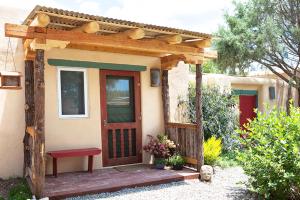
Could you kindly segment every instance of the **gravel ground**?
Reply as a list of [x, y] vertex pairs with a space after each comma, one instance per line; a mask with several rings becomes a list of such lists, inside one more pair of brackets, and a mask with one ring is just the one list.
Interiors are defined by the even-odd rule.
[[193, 180], [177, 182], [172, 183], [146, 187], [135, 188], [129, 189], [125, 189], [117, 192], [109, 193], [102, 193], [93, 195], [89, 195], [78, 197], [70, 198], [67, 200], [95, 200], [99, 199], [120, 200], [166, 200], [164, 199], [173, 200], [177, 199], [179, 200], [183, 199], [204, 200], [256, 200], [256, 196], [248, 191], [243, 183], [247, 183], [247, 176], [243, 172], [243, 170], [239, 167], [231, 167], [223, 170], [219, 168], [215, 170], [216, 172], [213, 178], [212, 182], [202, 182], [197, 180]]

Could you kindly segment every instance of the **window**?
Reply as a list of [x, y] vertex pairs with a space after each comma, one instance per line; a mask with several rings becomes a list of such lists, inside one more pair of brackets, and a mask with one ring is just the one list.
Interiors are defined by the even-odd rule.
[[58, 68], [58, 84], [59, 106], [59, 117], [64, 118], [88, 117], [87, 106], [87, 90], [86, 71], [85, 69], [71, 68]]

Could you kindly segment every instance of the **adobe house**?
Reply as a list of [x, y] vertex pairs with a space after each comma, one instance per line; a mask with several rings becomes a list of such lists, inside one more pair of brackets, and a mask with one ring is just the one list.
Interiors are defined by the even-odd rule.
[[[241, 126], [250, 119], [252, 119], [257, 116], [253, 109], [257, 109], [261, 112], [267, 112], [275, 106], [285, 108], [288, 101], [288, 95], [289, 89], [288, 84], [271, 72], [259, 71], [261, 72], [253, 72], [246, 76], [233, 76], [222, 74], [217, 74], [203, 73], [202, 82], [203, 86], [216, 86], [225, 91], [233, 91], [234, 95], [238, 96], [238, 103], [240, 114], [240, 126]], [[182, 63], [180, 63], [177, 67], [170, 71], [169, 75], [170, 95], [170, 120], [174, 122], [183, 122], [188, 120], [184, 114], [186, 112], [185, 109], [179, 106], [179, 101], [185, 100], [188, 94], [188, 82], [195, 82], [195, 74], [191, 73], [187, 66]], [[297, 105], [298, 101], [298, 93], [296, 89], [292, 87], [291, 92], [291, 96], [294, 101], [294, 105]]]
[[[210, 47], [211, 41], [211, 35], [197, 32], [125, 21], [52, 8], [36, 6], [22, 24], [5, 24], [5, 37], [20, 38], [23, 48], [18, 48], [24, 55], [23, 63], [17, 63], [24, 67], [23, 77], [25, 81], [18, 92], [22, 92], [25, 97], [25, 123], [24, 132], [19, 134], [24, 135], [24, 173], [33, 192], [39, 197], [43, 196], [46, 174], [86, 170], [99, 169], [105, 167], [138, 163], [149, 163], [149, 156], [142, 152], [142, 147], [147, 141], [147, 134], [154, 135], [165, 132], [174, 140], [179, 143], [190, 140], [190, 144], [186, 143], [182, 144], [187, 160], [199, 170], [203, 163], [203, 146], [201, 99], [201, 82], [202, 78], [201, 67], [205, 57], [204, 48]], [[197, 108], [197, 124], [184, 124], [170, 123], [168, 72], [180, 61], [190, 64], [196, 64]], [[89, 155], [88, 164], [82, 158], [74, 157], [56, 160], [62, 156], [76, 156]], [[188, 130], [185, 138], [176, 136], [179, 129], [183, 131]], [[19, 160], [17, 164], [22, 165], [23, 161]], [[77, 149], [82, 149], [85, 151], [74, 151]]]

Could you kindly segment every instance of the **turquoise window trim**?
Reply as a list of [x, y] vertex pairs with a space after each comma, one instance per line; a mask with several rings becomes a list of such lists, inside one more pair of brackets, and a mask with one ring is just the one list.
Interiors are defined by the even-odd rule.
[[258, 95], [258, 94], [257, 90], [245, 90], [233, 89], [233, 94], [236, 95], [247, 95], [251, 96], [254, 95]]
[[108, 63], [97, 62], [83, 61], [72, 60], [58, 59], [48, 59], [48, 64], [54, 66], [74, 67], [88, 68], [92, 68], [105, 69], [112, 70], [131, 71], [146, 71], [147, 66], [137, 65], [118, 64]]
[[254, 96], [255, 94], [256, 98], [256, 108], [258, 108], [258, 91], [256, 90], [246, 90], [234, 89], [232, 91], [234, 96], [235, 95], [243, 95]]

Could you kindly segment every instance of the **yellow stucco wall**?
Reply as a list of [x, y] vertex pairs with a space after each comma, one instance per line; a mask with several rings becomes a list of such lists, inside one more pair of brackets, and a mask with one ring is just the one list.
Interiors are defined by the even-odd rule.
[[[71, 119], [60, 119], [58, 115], [57, 74], [57, 68], [46, 64], [45, 73], [45, 91], [46, 103], [45, 114], [46, 151], [64, 149], [87, 147], [97, 147], [101, 148], [101, 123], [100, 96], [99, 70], [90, 68], [87, 70], [88, 88], [88, 109], [89, 115], [87, 118]], [[89, 61], [109, 63], [141, 65], [147, 66], [147, 71], [141, 73], [141, 95], [142, 117], [142, 122], [143, 144], [145, 144], [147, 134], [157, 134], [163, 132], [163, 119], [161, 93], [161, 87], [150, 87], [150, 68], [155, 67], [160, 67], [160, 59], [152, 57], [136, 56], [129, 55], [76, 50], [64, 49], [66, 50], [56, 50], [46, 51], [45, 58], [52, 58]], [[79, 170], [87, 169], [87, 163], [86, 158], [66, 158], [59, 161], [58, 166], [59, 172]], [[102, 168], [102, 160], [101, 156], [96, 156], [94, 163], [95, 168]], [[51, 174], [52, 166], [51, 157], [47, 159], [47, 172]], [[149, 162], [148, 156], [144, 154], [144, 162]]]
[[[87, 69], [88, 90], [88, 109], [89, 115], [87, 118], [73, 119], [60, 119], [58, 116], [57, 74], [57, 68], [46, 63], [45, 66], [45, 123], [46, 151], [63, 149], [87, 147], [97, 147], [101, 148], [101, 123], [99, 70], [91, 68]], [[141, 94], [143, 146], [147, 141], [147, 134], [155, 135], [163, 132], [163, 114], [161, 94], [161, 87], [150, 87], [150, 71], [151, 67], [160, 68], [160, 58], [99, 52], [75, 50], [66, 50], [56, 49], [45, 52], [45, 60], [48, 58], [54, 58], [80, 60], [110, 63], [140, 65], [147, 66], [147, 71], [141, 72]], [[0, 178], [5, 178], [22, 176], [23, 170], [23, 139], [25, 127], [25, 114], [24, 107], [25, 101], [24, 78], [23, 76], [22, 81], [23, 90], [0, 90]], [[82, 170], [87, 170], [87, 162], [86, 158], [67, 158], [59, 160], [58, 165], [59, 172]], [[17, 70], [24, 74], [24, 69], [23, 48], [20, 39], [16, 54], [16, 60]], [[94, 162], [95, 168], [102, 168], [102, 160], [101, 156], [96, 156]], [[52, 159], [47, 156], [47, 173], [52, 173]], [[143, 153], [143, 162], [149, 162], [149, 156]]]
[[[24, 89], [20, 90], [4, 90], [0, 89], [0, 178], [5, 178], [21, 176], [23, 172], [23, 139], [25, 128], [25, 109], [24, 111], [25, 98]], [[15, 58], [16, 66], [16, 70], [24, 74], [23, 48], [20, 40], [19, 43], [16, 47]], [[15, 70], [12, 63], [8, 63], [8, 70]], [[22, 78], [22, 86], [24, 86], [24, 78]], [[16, 40], [13, 42], [17, 42]]]

